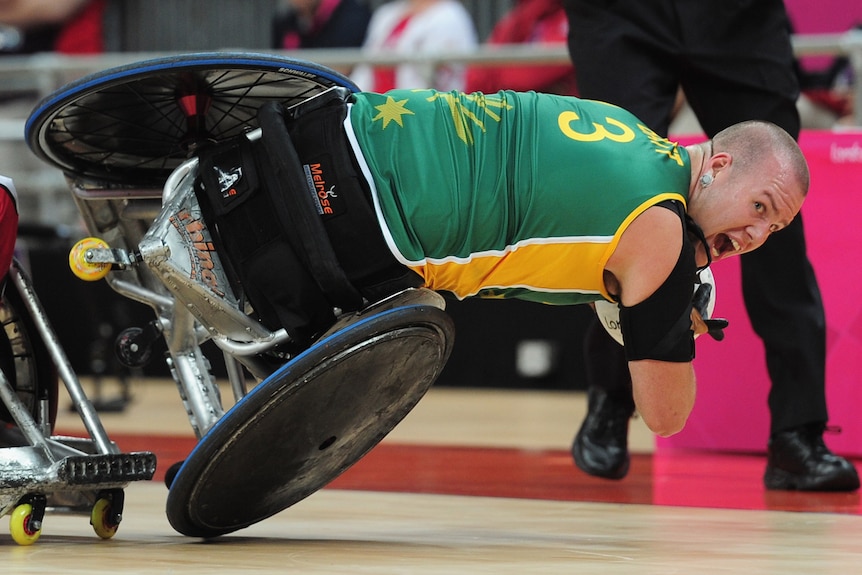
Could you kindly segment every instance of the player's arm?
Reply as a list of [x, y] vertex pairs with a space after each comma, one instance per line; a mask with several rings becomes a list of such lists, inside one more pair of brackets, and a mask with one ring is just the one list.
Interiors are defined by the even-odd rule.
[[694, 405], [696, 392], [695, 374], [691, 362], [679, 363], [651, 360], [629, 361], [629, 367], [632, 379], [633, 396], [638, 413], [650, 430], [658, 436], [665, 437], [672, 435], [682, 430]]
[[[627, 354], [633, 387], [633, 395], [638, 412], [649, 429], [660, 436], [672, 435], [682, 429], [694, 405], [696, 385], [691, 359], [693, 352], [693, 335], [688, 350], [685, 335], [690, 332], [691, 322], [682, 316], [691, 300], [692, 281], [686, 278], [684, 289], [681, 281], [669, 281], [681, 259], [680, 253], [683, 247], [682, 220], [673, 211], [657, 206], [648, 209], [629, 225], [607, 266], [620, 295], [621, 317], [625, 331]], [[658, 350], [659, 359], [639, 358], [644, 349]], [[672, 336], [666, 341], [662, 340], [665, 333], [683, 334], [682, 338]]]
[[17, 196], [14, 184], [10, 178], [0, 175], [0, 280], [6, 275], [13, 259], [15, 245], [17, 237], [18, 225]]

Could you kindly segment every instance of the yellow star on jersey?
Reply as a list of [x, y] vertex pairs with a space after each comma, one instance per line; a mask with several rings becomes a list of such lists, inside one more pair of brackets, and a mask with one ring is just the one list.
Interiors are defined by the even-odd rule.
[[391, 121], [395, 121], [399, 126], [403, 127], [403, 123], [402, 116], [407, 115], [415, 115], [412, 111], [408, 110], [404, 105], [408, 100], [406, 99], [398, 101], [388, 95], [386, 102], [374, 107], [380, 112], [371, 121], [383, 120], [383, 129], [386, 129], [388, 125]]

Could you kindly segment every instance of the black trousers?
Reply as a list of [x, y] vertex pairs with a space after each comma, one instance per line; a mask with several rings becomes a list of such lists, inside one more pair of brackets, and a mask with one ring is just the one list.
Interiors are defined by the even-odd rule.
[[[666, 136], [679, 85], [709, 138], [728, 126], [748, 119], [767, 120], [779, 125], [797, 139], [800, 127], [795, 103], [799, 94], [786, 12], [782, 0], [564, 0], [570, 24], [569, 48], [582, 97], [612, 102], [634, 113], [653, 130]], [[741, 256], [743, 292], [748, 313], [756, 334], [764, 341], [767, 365], [772, 384], [769, 396], [772, 432], [828, 419], [825, 397], [825, 319], [820, 293], [806, 250], [801, 214], [789, 227], [775, 234], [757, 251]], [[591, 329], [587, 345], [589, 385], [601, 386], [629, 402], [631, 382], [628, 370], [616, 367], [625, 360], [621, 348], [599, 329]]]

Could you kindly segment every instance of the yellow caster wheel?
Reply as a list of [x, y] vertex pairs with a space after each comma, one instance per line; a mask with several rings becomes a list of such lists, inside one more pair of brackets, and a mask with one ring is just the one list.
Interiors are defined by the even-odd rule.
[[99, 238], [89, 237], [81, 240], [76, 243], [71, 250], [69, 256], [69, 264], [72, 271], [76, 277], [86, 281], [97, 281], [102, 279], [107, 276], [111, 269], [111, 265], [106, 263], [92, 263], [87, 261], [86, 256], [87, 252], [92, 249], [108, 249], [108, 244]]
[[118, 529], [120, 516], [114, 508], [114, 503], [110, 497], [100, 497], [95, 503], [92, 510], [90, 522], [96, 534], [103, 539], [110, 539], [115, 535]]
[[10, 519], [10, 532], [14, 541], [20, 545], [24, 546], [31, 545], [37, 541], [41, 534], [41, 521], [38, 528], [34, 528], [33, 506], [29, 503], [19, 505], [14, 509]]

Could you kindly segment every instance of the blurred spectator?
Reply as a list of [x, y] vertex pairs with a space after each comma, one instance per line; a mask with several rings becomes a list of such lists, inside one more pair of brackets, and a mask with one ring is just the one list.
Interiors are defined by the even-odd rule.
[[[521, 44], [544, 44], [565, 46], [568, 34], [568, 20], [562, 5], [562, 0], [519, 0], [516, 6], [498, 21], [487, 41], [488, 45]], [[573, 65], [567, 63], [560, 65], [535, 65], [475, 66], [468, 69], [466, 85], [466, 92], [479, 91], [489, 93], [504, 89], [519, 91], [534, 90], [540, 92], [574, 96], [578, 95]]]
[[[853, 107], [854, 97], [853, 88], [854, 84], [853, 71], [849, 57], [845, 56], [823, 59], [797, 58], [795, 63], [797, 75], [800, 83], [801, 93], [797, 106], [799, 110], [803, 129], [828, 129], [838, 124], [854, 124]], [[818, 28], [822, 33], [843, 33], [851, 29], [862, 30], [862, 7], [857, 7], [856, 12], [857, 24], [849, 28], [844, 27], [845, 21], [836, 21], [834, 27]], [[795, 22], [804, 18], [804, 14], [790, 15], [791, 20]]]
[[371, 16], [371, 11], [363, 0], [283, 0], [273, 19], [272, 48], [281, 50], [360, 47], [363, 43]]
[[853, 125], [854, 121], [854, 110], [853, 73], [849, 58], [842, 56], [835, 58], [829, 68], [823, 71], [815, 72], [806, 71], [797, 61], [797, 70], [801, 91], [800, 97], [797, 103], [803, 128], [810, 129], [828, 129], [839, 124]]
[[102, 20], [107, 0], [0, 0], [0, 53], [11, 54], [23, 54], [52, 51], [70, 54], [82, 54], [99, 53], [103, 51]]
[[[396, 0], [379, 6], [373, 13], [363, 49], [368, 55], [391, 54], [408, 55], [465, 52], [471, 52], [479, 45], [472, 17], [459, 0]], [[352, 75], [353, 80], [362, 90], [382, 92], [395, 88], [432, 88], [444, 91], [465, 89], [465, 66], [452, 63], [434, 67], [423, 65], [404, 64], [394, 67], [374, 67], [367, 65], [357, 66]]]

